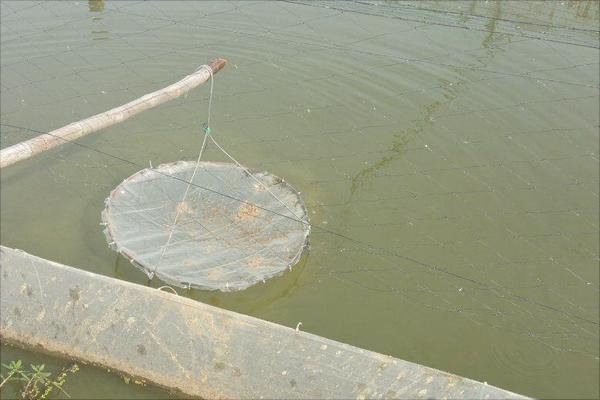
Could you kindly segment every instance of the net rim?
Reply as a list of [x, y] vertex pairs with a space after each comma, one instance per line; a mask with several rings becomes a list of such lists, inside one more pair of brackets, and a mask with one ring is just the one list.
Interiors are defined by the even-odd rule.
[[122, 188], [125, 185], [139, 176], [151, 171], [170, 168], [174, 166], [180, 166], [183, 164], [196, 164], [195, 160], [178, 160], [180, 161], [169, 162], [145, 168], [134, 173], [126, 178], [113, 189], [105, 200], [105, 206], [101, 213], [101, 225], [105, 226], [103, 233], [110, 248], [121, 255], [126, 259], [135, 267], [143, 272], [151, 279], [156, 276], [161, 280], [166, 283], [180, 287], [191, 289], [191, 288], [203, 290], [228, 292], [244, 290], [259, 283], [281, 275], [287, 270], [289, 270], [300, 261], [305, 249], [309, 249], [309, 239], [311, 228], [308, 211], [299, 191], [282, 178], [264, 170], [260, 169], [244, 167], [242, 168], [233, 163], [218, 161], [201, 161], [200, 164], [231, 166], [247, 171], [252, 174], [263, 174], [268, 175], [277, 179], [279, 184], [283, 185], [297, 196], [298, 204], [303, 214], [302, 223], [305, 227], [303, 230], [304, 236], [302, 244], [299, 246], [298, 251], [285, 267], [264, 275], [262, 279], [250, 281], [245, 285], [240, 285], [233, 287], [218, 287], [189, 282], [184, 282], [178, 279], [175, 279], [160, 271], [151, 272], [147, 267], [136, 260], [135, 256], [128, 252], [126, 247], [118, 246], [109, 223], [111, 204], [114, 197]]

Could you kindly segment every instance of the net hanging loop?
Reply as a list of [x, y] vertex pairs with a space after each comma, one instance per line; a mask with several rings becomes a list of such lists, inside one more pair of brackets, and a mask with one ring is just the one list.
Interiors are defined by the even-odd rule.
[[[204, 135], [196, 161], [179, 161], [140, 171], [128, 178], [111, 193], [102, 216], [106, 225], [105, 234], [112, 248], [134, 261], [133, 265], [143, 270], [151, 280], [156, 276], [173, 286], [224, 291], [241, 290], [291, 269], [299, 260], [308, 243], [310, 228], [308, 213], [298, 192], [282, 179], [267, 172], [246, 168], [221, 146], [212, 135], [211, 124], [215, 69], [208, 65], [200, 65], [194, 73], [206, 69], [211, 79], [206, 123], [202, 123], [200, 128]], [[218, 162], [202, 161], [209, 140], [232, 162]]]
[[201, 69], [207, 69], [210, 74], [210, 89], [208, 109], [207, 118], [207, 122], [201, 126], [205, 134], [208, 135], [210, 134], [210, 128], [211, 116], [212, 104], [214, 84], [214, 76], [212, 68], [208, 64], [203, 64], [197, 68], [195, 72], [197, 72]]

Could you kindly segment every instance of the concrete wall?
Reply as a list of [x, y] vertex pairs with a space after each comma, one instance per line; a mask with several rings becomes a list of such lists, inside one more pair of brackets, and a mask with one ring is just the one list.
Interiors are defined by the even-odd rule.
[[0, 247], [0, 339], [8, 343], [20, 345], [113, 369], [158, 385], [202, 398], [523, 398], [516, 394], [465, 378], [348, 345], [251, 317], [220, 309], [163, 291], [91, 273], [36, 257], [18, 250]]

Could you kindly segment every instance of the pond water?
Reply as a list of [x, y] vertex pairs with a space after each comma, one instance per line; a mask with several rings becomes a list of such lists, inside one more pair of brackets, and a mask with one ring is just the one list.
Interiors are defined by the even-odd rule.
[[[4, 147], [121, 104], [176, 81], [211, 59], [224, 56], [230, 62], [215, 78], [211, 132], [230, 153], [247, 166], [282, 176], [301, 192], [313, 224], [310, 249], [292, 271], [238, 293], [178, 290], [187, 297], [292, 327], [301, 321], [305, 331], [482, 381], [523, 394], [538, 397], [598, 397], [599, 231], [599, 54], [598, 45], [599, 3], [594, 1], [534, 2], [259, 2], [149, 2], [135, 1], [1, 2], [1, 143]], [[1, 171], [1, 243], [49, 259], [144, 285], [147, 277], [108, 248], [99, 222], [104, 200], [123, 179], [142, 169], [118, 158], [143, 166], [197, 158], [207, 113], [208, 84], [183, 97], [79, 141], [90, 149], [68, 144]], [[102, 370], [87, 368], [64, 387], [75, 397], [166, 397], [159, 389], [132, 385]], [[2, 346], [2, 361], [18, 358], [60, 366], [64, 361]], [[209, 146], [203, 159], [224, 162], [223, 154]]]

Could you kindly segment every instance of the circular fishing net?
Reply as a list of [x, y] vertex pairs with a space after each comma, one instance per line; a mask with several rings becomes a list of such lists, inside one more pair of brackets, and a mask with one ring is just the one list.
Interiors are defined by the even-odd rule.
[[107, 200], [102, 216], [106, 236], [110, 246], [148, 274], [151, 279], [154, 275], [173, 285], [223, 291], [240, 290], [280, 274], [297, 262], [307, 244], [310, 227], [306, 210], [299, 193], [281, 179], [266, 172], [252, 171], [235, 164], [206, 162], [186, 162], [182, 161], [142, 170], [128, 178], [113, 190]]

